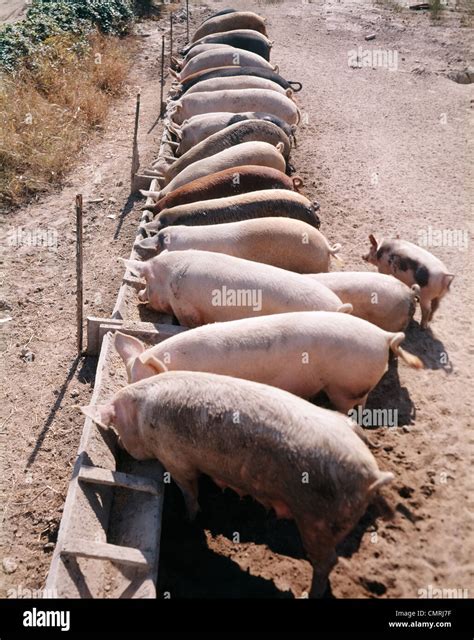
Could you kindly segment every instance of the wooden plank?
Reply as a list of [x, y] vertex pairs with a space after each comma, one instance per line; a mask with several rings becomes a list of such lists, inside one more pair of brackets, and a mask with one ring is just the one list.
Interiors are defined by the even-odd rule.
[[153, 178], [152, 176], [136, 173], [133, 178], [132, 183], [132, 193], [138, 193], [140, 189], [149, 190]]
[[153, 495], [159, 495], [161, 490], [160, 485], [155, 481], [149, 478], [128, 474], [99, 467], [86, 466], [82, 466], [79, 472], [78, 477], [80, 481], [89, 483], [115, 486], [119, 486], [125, 488], [136, 491], [141, 491], [149, 493]]
[[[67, 541], [72, 535], [91, 539], [100, 542], [106, 542], [113, 492], [111, 487], [105, 486], [81, 485], [78, 480], [79, 471], [82, 465], [102, 465], [112, 469], [116, 469], [116, 457], [117, 439], [112, 431], [100, 429], [90, 418], [86, 418], [71, 481], [69, 485], [56, 544], [45, 587], [60, 597], [103, 597], [104, 569], [102, 565], [98, 566], [90, 560], [84, 559], [80, 564], [61, 558], [61, 551]], [[105, 365], [108, 353], [111, 348], [111, 340], [105, 338], [98, 363], [94, 392], [91, 400], [92, 404], [98, 403], [102, 397]]]
[[104, 560], [130, 566], [141, 567], [145, 569], [149, 567], [149, 560], [146, 554], [142, 550], [105, 543], [102, 543], [80, 538], [73, 538], [64, 542], [61, 552], [62, 555], [89, 558], [100, 560]]
[[86, 351], [87, 355], [95, 356], [99, 354], [102, 342], [102, 338], [99, 334], [99, 328], [102, 323], [106, 322], [110, 325], [114, 324], [119, 328], [122, 324], [123, 320], [113, 319], [106, 319], [90, 316], [87, 319], [87, 344]]
[[124, 320], [93, 317], [87, 317], [87, 333], [88, 339], [87, 350], [87, 354], [93, 356], [98, 355], [104, 336], [109, 332], [114, 332], [118, 330], [129, 335], [143, 338], [147, 342], [155, 344], [189, 329], [178, 325], [143, 322], [129, 322]]

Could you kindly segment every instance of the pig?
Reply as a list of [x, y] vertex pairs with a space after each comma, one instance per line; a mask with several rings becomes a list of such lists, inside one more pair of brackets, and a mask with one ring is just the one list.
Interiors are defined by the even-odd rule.
[[172, 59], [174, 66], [178, 68], [181, 68], [188, 62], [197, 55], [206, 51], [215, 51], [221, 49], [235, 50], [235, 47], [231, 47], [230, 45], [217, 44], [213, 43], [209, 43], [207, 44], [199, 44], [192, 48], [184, 58], [180, 59], [173, 56]]
[[371, 245], [369, 252], [361, 258], [377, 267], [380, 273], [391, 274], [409, 286], [416, 284], [420, 286], [421, 328], [426, 329], [439, 306], [440, 300], [446, 295], [455, 276], [449, 272], [443, 263], [428, 251], [408, 241], [396, 239], [382, 239], [379, 243], [371, 233], [369, 237]]
[[275, 82], [258, 76], [246, 75], [236, 75], [238, 76], [220, 77], [199, 81], [186, 92], [187, 96], [197, 92], [212, 92], [224, 90], [236, 90], [253, 88], [269, 90], [275, 91], [285, 96], [290, 90], [292, 95], [292, 89], [285, 89]]
[[186, 94], [167, 108], [167, 116], [175, 123], [180, 124], [194, 116], [208, 113], [213, 111], [238, 113], [248, 111], [265, 112], [273, 114], [290, 125], [298, 124], [300, 120], [300, 111], [291, 97], [292, 89], [287, 90], [291, 95], [281, 95], [274, 91], [261, 89], [243, 89], [239, 90], [226, 90], [210, 92], [197, 92], [190, 95]]
[[[192, 163], [185, 168], [164, 187], [160, 191], [155, 193], [156, 200], [185, 185], [201, 177], [226, 169], [243, 165], [256, 165], [270, 167], [285, 172], [286, 163], [282, 153], [285, 145], [281, 142], [277, 143], [276, 147], [266, 142], [248, 141], [230, 147], [215, 154]], [[142, 195], [149, 195], [145, 190]]]
[[143, 258], [148, 258], [164, 250], [169, 251], [195, 249], [215, 252], [266, 264], [299, 273], [314, 273], [328, 271], [331, 256], [336, 257], [341, 247], [340, 243], [331, 247], [328, 241], [318, 230], [304, 222], [291, 218], [258, 218], [220, 224], [192, 226], [180, 225], [166, 227], [151, 239], [153, 244], [146, 239], [136, 247], [138, 254]]
[[272, 114], [261, 112], [248, 112], [236, 114], [228, 112], [211, 112], [206, 114], [197, 115], [184, 122], [181, 126], [175, 124], [170, 121], [165, 122], [165, 126], [168, 130], [178, 141], [178, 146], [175, 152], [177, 156], [181, 156], [193, 147], [210, 136], [219, 131], [238, 122], [249, 120], [259, 120], [271, 122], [279, 127], [285, 134], [289, 138], [294, 137], [295, 125], [289, 125], [285, 122]]
[[393, 277], [379, 273], [369, 272], [333, 272], [329, 273], [316, 273], [311, 276], [334, 292], [345, 303], [351, 303], [353, 307], [353, 315], [371, 322], [387, 331], [401, 332], [407, 327], [413, 316], [420, 296], [420, 287], [416, 285], [409, 287]]
[[224, 47], [203, 51], [189, 59], [179, 73], [171, 69], [171, 73], [178, 81], [182, 82], [195, 73], [222, 67], [241, 66], [252, 66], [278, 72], [278, 67], [269, 63], [260, 56], [254, 53], [241, 49], [226, 46]]
[[219, 16], [237, 12], [237, 10], [236, 9], [228, 8], [229, 9], [224, 9], [218, 12], [212, 14], [209, 17], [202, 21], [201, 25], [202, 24], [206, 23], [207, 21]]
[[241, 29], [207, 35], [190, 44], [180, 51], [182, 55], [186, 56], [191, 49], [201, 44], [217, 43], [227, 45], [257, 54], [267, 61], [270, 61], [270, 54], [272, 43], [267, 37], [255, 31], [246, 29]]
[[177, 176], [184, 168], [197, 161], [206, 158], [243, 142], [256, 141], [266, 142], [274, 146], [281, 142], [283, 144], [282, 153], [285, 159], [289, 158], [291, 144], [285, 133], [276, 125], [270, 122], [262, 120], [246, 120], [231, 125], [213, 134], [178, 158], [174, 163], [170, 165], [165, 174], [165, 184]]
[[380, 471], [372, 454], [355, 432], [355, 424], [345, 416], [313, 405], [293, 395], [270, 386], [209, 373], [174, 371], [149, 378], [123, 388], [105, 403], [81, 408], [86, 415], [104, 428], [113, 427], [118, 434], [120, 444], [137, 460], [158, 459], [182, 491], [189, 519], [193, 519], [198, 511], [198, 477], [206, 473], [219, 487], [232, 489], [241, 495], [249, 494], [268, 509], [273, 508], [278, 518], [294, 519], [313, 569], [310, 597], [321, 597], [327, 588], [329, 573], [337, 561], [336, 547], [356, 525], [371, 502], [384, 497], [378, 491], [394, 479], [393, 473]]
[[178, 98], [199, 83], [212, 79], [219, 79], [236, 78], [240, 76], [253, 77], [257, 77], [269, 80], [278, 85], [284, 90], [291, 89], [295, 92], [300, 91], [302, 87], [301, 83], [294, 81], [288, 81], [276, 72], [261, 68], [262, 67], [242, 66], [238, 67], [232, 66], [233, 67], [218, 68], [200, 73], [189, 77], [175, 88], [173, 97]]
[[412, 368], [422, 368], [423, 364], [419, 358], [399, 347], [405, 336], [402, 332], [387, 332], [366, 321], [348, 314], [322, 311], [299, 311], [209, 324], [173, 336], [148, 349], [136, 338], [120, 333], [115, 333], [115, 347], [125, 364], [129, 383], [170, 370], [189, 370], [223, 374], [272, 385], [308, 399], [324, 391], [336, 409], [345, 414], [360, 404], [364, 409], [369, 392], [374, 389], [388, 368], [389, 352], [401, 357]]
[[[298, 193], [279, 189], [268, 189], [212, 200], [200, 201], [163, 210], [152, 222], [146, 224], [142, 227], [148, 235], [157, 233], [166, 227], [177, 225], [212, 225], [259, 218], [273, 218], [282, 217], [300, 220], [318, 229], [320, 225], [320, 220], [316, 213], [319, 207], [319, 203], [312, 203], [304, 196]], [[268, 233], [270, 233], [273, 222], [269, 221]]]
[[204, 200], [222, 198], [258, 190], [275, 189], [281, 189], [299, 191], [303, 185], [302, 179], [298, 176], [290, 177], [276, 169], [254, 165], [245, 165], [234, 167], [199, 178], [175, 190], [158, 200], [155, 204], [145, 205], [141, 210], [149, 210], [155, 215], [165, 209]]
[[213, 17], [201, 24], [192, 37], [191, 42], [195, 42], [206, 36], [216, 33], [229, 31], [239, 29], [250, 29], [258, 32], [266, 36], [265, 19], [255, 13], [248, 11], [238, 11]]
[[174, 315], [182, 326], [194, 327], [209, 323], [290, 311], [321, 310], [351, 312], [351, 304], [343, 305], [339, 298], [327, 288], [305, 276], [267, 265], [225, 255], [204, 251], [188, 250], [171, 252], [165, 251], [148, 261], [124, 260], [126, 267], [132, 272], [145, 279], [146, 287], [137, 294], [140, 302], [148, 302], [150, 307], [159, 312]]

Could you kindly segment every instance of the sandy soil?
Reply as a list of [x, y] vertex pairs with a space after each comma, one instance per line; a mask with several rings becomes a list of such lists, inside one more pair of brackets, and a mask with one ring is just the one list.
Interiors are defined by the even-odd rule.
[[[416, 242], [426, 228], [469, 231], [470, 187], [468, 132], [472, 87], [451, 82], [446, 74], [466, 67], [469, 32], [456, 12], [446, 12], [440, 24], [433, 26], [428, 15], [394, 10], [392, 3], [372, 5], [368, 2], [252, 3], [239, 0], [232, 6], [251, 8], [266, 16], [273, 45], [272, 58], [286, 78], [303, 82], [303, 90], [297, 97], [304, 114], [293, 161], [310, 197], [321, 201], [322, 230], [331, 240], [343, 243], [346, 270], [367, 269], [360, 257], [367, 245], [367, 234], [394, 235]], [[83, 422], [72, 406], [89, 400], [95, 361], [81, 359], [75, 369], [73, 199], [79, 190], [87, 200], [104, 196], [104, 202], [86, 206], [86, 313], [104, 316], [112, 311], [122, 272], [116, 256], [128, 255], [138, 217], [138, 206], [127, 194], [135, 84], [142, 85], [141, 149], [144, 167], [159, 143], [159, 126], [146, 135], [157, 114], [157, 57], [159, 37], [154, 27], [144, 27], [154, 34], [142, 42], [126, 99], [117, 103], [104, 137], [91, 143], [63, 191], [13, 214], [8, 223], [13, 227], [57, 229], [58, 251], [27, 247], [7, 248], [3, 261], [3, 314], [14, 318], [2, 328], [2, 386], [7, 392], [0, 419], [3, 527], [1, 557], [9, 560], [2, 587], [41, 587], [46, 576], [72, 464]], [[470, 248], [443, 246], [432, 249], [456, 275], [451, 294], [444, 300], [430, 332], [421, 333], [417, 320], [408, 328], [407, 347], [425, 360], [425, 371], [413, 371], [395, 362], [370, 398], [369, 407], [399, 410], [399, 426], [372, 429], [371, 439], [381, 446], [374, 452], [381, 468], [395, 472], [396, 480], [386, 493], [397, 510], [393, 522], [375, 520], [371, 509], [340, 550], [340, 561], [330, 577], [334, 597], [417, 597], [427, 587], [473, 590], [472, 475], [469, 468], [473, 440], [468, 428], [473, 345], [471, 327], [473, 301], [469, 280]], [[267, 516], [259, 506], [228, 491], [223, 494], [209, 481], [202, 479], [201, 514], [193, 525], [185, 523], [181, 498], [174, 486], [166, 494], [159, 587], [173, 597], [301, 597], [308, 587], [311, 573], [293, 524]], [[398, 52], [397, 70], [349, 67], [348, 56], [361, 45], [362, 50], [381, 49]], [[21, 357], [23, 347], [36, 355], [32, 362]], [[368, 33], [376, 33], [376, 41], [363, 40]]]
[[26, 10], [26, 6], [28, 3], [22, 0], [0, 0], [0, 22], [14, 22], [22, 17]]

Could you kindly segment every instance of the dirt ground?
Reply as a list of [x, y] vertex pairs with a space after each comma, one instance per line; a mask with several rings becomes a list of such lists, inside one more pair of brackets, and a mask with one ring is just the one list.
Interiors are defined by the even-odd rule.
[[19, 19], [25, 13], [26, 7], [28, 3], [23, 0], [0, 0], [0, 22], [13, 22]]
[[[269, 34], [274, 42], [272, 58], [286, 78], [304, 83], [298, 101], [303, 115], [293, 162], [310, 198], [321, 202], [321, 229], [331, 241], [342, 243], [345, 270], [367, 270], [361, 259], [370, 232], [386, 237], [396, 235], [418, 243], [424, 230], [457, 230], [468, 235], [472, 177], [470, 172], [469, 121], [473, 98], [472, 86], [454, 83], [447, 74], [468, 67], [468, 44], [472, 34], [458, 12], [446, 10], [435, 25], [427, 14], [396, 10], [395, 2], [238, 2], [231, 6], [252, 9], [267, 17]], [[128, 95], [115, 105], [105, 134], [87, 146], [65, 189], [10, 215], [3, 231], [47, 229], [57, 232], [57, 250], [26, 246], [4, 248], [2, 259], [2, 317], [13, 317], [1, 326], [2, 384], [6, 399], [1, 405], [0, 436], [3, 574], [0, 596], [12, 588], [40, 588], [44, 584], [83, 422], [74, 405], [89, 402], [94, 378], [94, 359], [75, 360], [74, 194], [82, 191], [85, 201], [85, 281], [87, 314], [105, 316], [112, 311], [123, 270], [117, 259], [129, 253], [139, 215], [139, 205], [128, 193], [135, 87], [142, 88], [141, 161], [145, 167], [159, 144], [160, 125], [147, 134], [157, 117], [159, 31], [150, 23], [139, 28], [151, 36], [139, 39], [140, 51], [130, 77]], [[375, 521], [376, 510], [370, 510], [341, 548], [339, 562], [330, 577], [333, 597], [418, 597], [422, 588], [466, 589], [473, 595], [472, 438], [468, 425], [471, 410], [473, 298], [469, 280], [470, 242], [467, 247], [443, 246], [430, 248], [456, 275], [451, 292], [443, 302], [430, 332], [419, 331], [419, 310], [407, 333], [406, 347], [424, 359], [426, 370], [416, 371], [394, 362], [369, 400], [369, 408], [398, 409], [399, 426], [374, 428], [369, 436], [380, 447], [374, 452], [381, 469], [394, 471], [396, 479], [386, 493], [397, 510], [393, 522]], [[311, 573], [293, 524], [267, 515], [259, 506], [228, 491], [221, 493], [210, 481], [202, 479], [201, 513], [194, 524], [185, 523], [181, 498], [174, 486], [166, 493], [158, 590], [174, 597], [302, 597], [308, 587]], [[357, 48], [371, 52], [374, 48], [397, 54], [396, 65], [356, 68], [347, 62]], [[214, 1], [207, 5], [214, 10], [225, 6]], [[367, 42], [363, 37], [373, 32], [377, 39]], [[194, 21], [207, 11], [195, 9]]]

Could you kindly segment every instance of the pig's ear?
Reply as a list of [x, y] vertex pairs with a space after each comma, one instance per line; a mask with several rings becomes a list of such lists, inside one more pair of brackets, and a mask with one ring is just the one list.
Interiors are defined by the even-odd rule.
[[114, 337], [114, 347], [125, 363], [132, 358], [137, 357], [145, 351], [145, 347], [139, 339], [133, 336], [127, 335], [117, 331]]
[[157, 374], [168, 372], [168, 369], [164, 363], [160, 360], [154, 356], [145, 354], [139, 355], [139, 359], [141, 363], [154, 369]]
[[98, 405], [92, 405], [84, 406], [80, 407], [82, 412], [88, 417], [89, 417], [96, 423], [104, 428], [108, 428], [110, 424], [114, 422], [115, 416], [115, 412], [112, 402], [104, 404]]
[[143, 278], [147, 270], [147, 266], [145, 262], [137, 261], [139, 260], [122, 259], [125, 266], [128, 269], [133, 273]]
[[379, 246], [373, 234], [370, 234], [369, 237], [370, 243], [375, 247]]

